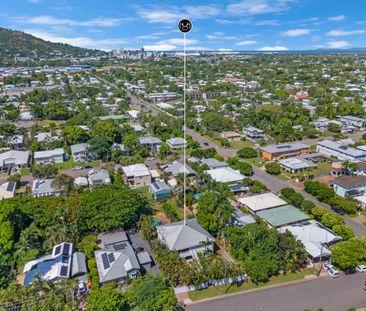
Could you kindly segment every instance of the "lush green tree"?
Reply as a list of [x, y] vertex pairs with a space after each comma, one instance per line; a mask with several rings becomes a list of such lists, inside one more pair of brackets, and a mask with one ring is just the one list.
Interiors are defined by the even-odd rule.
[[53, 178], [57, 175], [58, 171], [57, 167], [51, 164], [46, 164], [44, 165], [38, 165], [34, 166], [32, 172], [32, 176], [35, 178], [42, 179], [46, 179]]
[[216, 234], [230, 222], [233, 209], [226, 197], [219, 193], [213, 192], [205, 192], [199, 199], [198, 201], [196, 217], [201, 226], [213, 234]]
[[126, 292], [126, 297], [128, 301], [131, 306], [137, 306], [139, 310], [146, 311], [167, 311], [172, 310], [173, 307], [177, 305], [177, 300], [174, 293], [173, 289], [166, 283], [162, 275], [158, 275], [154, 276], [148, 273], [145, 277], [139, 277], [131, 283], [129, 287]]
[[343, 240], [348, 240], [353, 237], [354, 237], [354, 233], [353, 233], [352, 229], [346, 226], [341, 224], [337, 224], [332, 227], [333, 232], [336, 234], [341, 236]]
[[110, 143], [102, 137], [93, 137], [87, 142], [89, 143], [88, 152], [95, 154], [97, 158], [100, 158], [105, 160], [109, 160], [112, 155], [112, 149]]
[[66, 141], [69, 145], [74, 144], [83, 143], [85, 142], [89, 139], [89, 135], [87, 131], [76, 125], [71, 125], [73, 126], [68, 126], [63, 129], [62, 131], [62, 135]]
[[60, 192], [61, 195], [65, 195], [67, 196], [75, 189], [74, 184], [74, 179], [71, 177], [65, 174], [58, 174], [54, 179], [51, 184], [54, 189]]
[[350, 268], [354, 268], [358, 265], [366, 261], [366, 237], [354, 237], [347, 241], [337, 243], [337, 244], [332, 247], [332, 253], [331, 257], [338, 267], [343, 270]]
[[258, 154], [256, 150], [250, 147], [245, 147], [237, 151], [237, 156], [241, 158], [253, 158], [257, 157]]
[[109, 311], [118, 311], [127, 310], [125, 300], [120, 290], [116, 288], [116, 286], [113, 282], [106, 285], [96, 289], [93, 289], [87, 298], [87, 305], [86, 310], [91, 311], [98, 311], [102, 310]]
[[268, 173], [272, 175], [279, 175], [281, 172], [281, 167], [279, 163], [275, 162], [268, 162], [265, 164], [265, 168], [267, 172]]

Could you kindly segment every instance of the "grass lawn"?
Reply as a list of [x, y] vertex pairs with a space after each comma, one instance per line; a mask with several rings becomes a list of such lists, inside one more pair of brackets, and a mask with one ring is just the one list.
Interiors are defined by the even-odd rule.
[[282, 173], [276, 176], [281, 180], [284, 181], [290, 180], [290, 178], [286, 175]]
[[247, 162], [253, 166], [260, 167], [264, 164], [265, 161], [259, 157], [254, 157], [256, 158], [252, 158], [242, 159], [246, 162]]
[[222, 295], [244, 291], [252, 289], [264, 287], [270, 285], [278, 284], [303, 279], [305, 275], [310, 273], [310, 271], [306, 271], [304, 272], [300, 272], [292, 273], [285, 275], [281, 275], [272, 277], [267, 283], [262, 283], [256, 284], [250, 281], [247, 282], [240, 285], [233, 285], [229, 287], [229, 285], [222, 285], [214, 287], [211, 287], [207, 289], [197, 291], [189, 292], [189, 296], [192, 301], [195, 301]]
[[82, 167], [86, 166], [86, 165], [95, 167], [101, 164], [99, 160], [90, 162], [74, 162], [73, 158], [71, 157], [70, 159], [62, 163], [56, 163], [55, 166], [60, 170], [64, 170], [71, 169], [78, 166]]
[[314, 169], [314, 174], [317, 175], [328, 175], [330, 173], [331, 169], [331, 163], [327, 162], [319, 162], [317, 163], [317, 167], [318, 168]]
[[254, 148], [254, 145], [250, 142], [245, 140], [243, 141], [239, 141], [230, 143], [230, 147], [228, 148], [240, 149], [245, 147], [249, 147]]
[[150, 200], [154, 200], [154, 199], [153, 195], [149, 192], [149, 187], [147, 186], [145, 187], [136, 188], [135, 190], [143, 195], [145, 199]]
[[21, 176], [26, 176], [32, 174], [30, 172], [30, 168], [22, 168], [20, 171]]

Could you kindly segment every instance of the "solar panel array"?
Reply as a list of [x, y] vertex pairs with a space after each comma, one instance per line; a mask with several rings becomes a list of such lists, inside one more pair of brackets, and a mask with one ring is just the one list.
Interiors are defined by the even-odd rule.
[[104, 269], [108, 269], [110, 266], [110, 264], [108, 258], [107, 253], [103, 253], [101, 256], [103, 264]]
[[113, 245], [113, 248], [117, 251], [118, 251], [122, 250], [126, 248], [126, 244], [124, 243], [120, 243], [122, 244], [117, 244]]
[[61, 251], [61, 245], [58, 245], [56, 248], [55, 252], [55, 256], [59, 255]]
[[68, 275], [68, 267], [66, 266], [62, 266], [60, 271], [60, 275], [63, 276], [67, 277]]
[[69, 253], [70, 248], [70, 244], [66, 243], [64, 245], [63, 253], [64, 255], [68, 255]]

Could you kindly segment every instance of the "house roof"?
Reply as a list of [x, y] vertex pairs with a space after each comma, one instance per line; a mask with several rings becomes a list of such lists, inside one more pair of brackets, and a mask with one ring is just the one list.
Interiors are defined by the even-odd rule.
[[210, 175], [212, 179], [218, 182], [226, 183], [231, 182], [237, 182], [242, 180], [246, 177], [237, 170], [233, 170], [232, 168], [228, 167], [221, 167], [214, 169], [204, 171], [209, 175]]
[[122, 169], [124, 173], [127, 177], [131, 177], [135, 176], [137, 177], [142, 176], [146, 176], [150, 175], [150, 171], [149, 170], [145, 164], [132, 164], [134, 165], [124, 166], [123, 165]]
[[52, 186], [53, 179], [37, 179], [33, 180], [32, 190], [32, 194], [39, 195], [50, 193], [55, 193], [56, 191]]
[[284, 205], [275, 208], [267, 209], [259, 211], [256, 214], [263, 219], [273, 227], [277, 227], [294, 223], [309, 219], [308, 216], [297, 208], [291, 205]]
[[310, 146], [302, 143], [295, 142], [293, 143], [286, 143], [275, 145], [270, 145], [262, 147], [261, 150], [272, 154], [275, 153], [292, 152], [304, 149], [310, 149]]
[[21, 151], [15, 150], [11, 150], [0, 154], [0, 166], [4, 166], [6, 164], [10, 163], [14, 163], [14, 165], [24, 165], [28, 163], [29, 155], [29, 151]]
[[243, 127], [243, 131], [253, 132], [258, 133], [264, 133], [264, 131], [260, 129], [250, 125], [246, 125], [248, 126]]
[[224, 161], [218, 161], [217, 159], [213, 158], [205, 158], [200, 160], [200, 161], [202, 164], [206, 164], [210, 169], [213, 169], [222, 167], [226, 167], [229, 165]]
[[279, 206], [288, 204], [287, 203], [287, 202], [283, 200], [276, 195], [271, 192], [256, 195], [238, 199], [240, 203], [250, 209], [251, 211], [256, 212], [262, 210]]
[[317, 146], [321, 146], [349, 156], [356, 158], [361, 158], [366, 157], [366, 152], [355, 148], [346, 146], [339, 143], [328, 140], [325, 140], [318, 142]]
[[280, 163], [283, 166], [287, 168], [294, 169], [294, 170], [299, 169], [313, 168], [317, 167], [314, 163], [308, 160], [302, 158], [296, 157], [292, 157], [294, 158], [289, 158], [281, 160]]
[[89, 178], [89, 180], [93, 182], [93, 181], [97, 181], [101, 180], [106, 183], [110, 183], [111, 182], [109, 173], [108, 172], [108, 171], [101, 169], [103, 170], [95, 170], [93, 169], [88, 172]]
[[173, 146], [178, 145], [183, 145], [187, 144], [187, 142], [184, 138], [178, 137], [174, 138], [171, 138], [166, 140], [166, 141], [168, 144]]
[[150, 136], [145, 136], [143, 137], [139, 137], [139, 143], [143, 145], [156, 144], [162, 144], [162, 141], [158, 138]]
[[364, 186], [366, 185], [366, 176], [365, 176], [359, 175], [361, 176], [340, 176], [334, 179], [334, 180], [330, 183], [335, 184], [347, 189], [349, 188], [353, 188], [357, 187]]
[[71, 271], [72, 276], [76, 276], [75, 275], [87, 273], [86, 258], [85, 254], [81, 252], [75, 252], [74, 254], [73, 252], [72, 263], [72, 273]]
[[308, 220], [303, 222], [279, 228], [278, 231], [280, 232], [284, 232], [288, 229], [296, 238], [296, 239], [301, 241], [304, 246], [306, 251], [314, 258], [320, 257], [320, 255], [324, 256], [330, 254], [330, 251], [326, 248], [321, 245], [333, 243], [342, 240], [340, 236], [334, 234], [333, 232], [314, 220]]
[[0, 200], [7, 198], [11, 198], [15, 196], [16, 183], [14, 182], [7, 182], [1, 185], [0, 186]]
[[81, 152], [86, 152], [87, 148], [88, 148], [88, 144], [86, 143], [82, 143], [78, 144], [70, 145], [71, 153], [73, 154]]
[[226, 138], [231, 138], [238, 137], [242, 136], [238, 133], [233, 131], [225, 131], [227, 132], [223, 132], [220, 134]]
[[127, 234], [123, 231], [119, 231], [117, 232], [110, 233], [104, 234], [102, 235], [101, 239], [103, 247], [107, 248], [108, 246], [109, 245], [110, 245], [121, 242], [128, 241], [128, 239]]
[[56, 148], [56, 149], [44, 151], [36, 151], [34, 154], [34, 158], [36, 159], [41, 158], [45, 158], [58, 156], [62, 156], [64, 153], [64, 149], [62, 148]]
[[174, 176], [185, 173], [188, 175], [194, 175], [197, 173], [187, 164], [184, 165], [184, 164], [178, 161], [173, 161], [170, 165], [164, 166], [163, 169], [165, 172], [170, 173]]
[[151, 190], [155, 193], [163, 191], [171, 191], [171, 189], [169, 185], [168, 185], [163, 181], [157, 181], [150, 184], [150, 186]]
[[169, 224], [157, 226], [157, 230], [159, 238], [165, 243], [170, 250], [183, 250], [189, 248], [200, 246], [202, 242], [213, 241], [212, 236], [198, 224], [197, 220], [194, 218], [192, 219], [187, 219], [185, 225], [183, 221], [176, 222]]

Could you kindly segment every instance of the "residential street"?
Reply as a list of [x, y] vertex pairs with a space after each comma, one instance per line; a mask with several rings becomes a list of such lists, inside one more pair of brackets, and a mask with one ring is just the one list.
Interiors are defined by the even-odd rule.
[[287, 284], [272, 288], [266, 288], [247, 293], [241, 293], [206, 301], [194, 303], [186, 307], [187, 311], [266, 311], [303, 311], [307, 309], [315, 310], [321, 307], [326, 311], [345, 311], [351, 307], [362, 307], [366, 306], [366, 292], [363, 285], [366, 278], [366, 275], [361, 273], [349, 276], [343, 275], [338, 279], [324, 278], [306, 281], [293, 284]]

